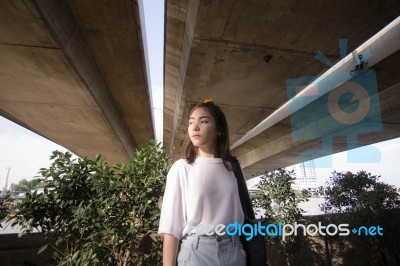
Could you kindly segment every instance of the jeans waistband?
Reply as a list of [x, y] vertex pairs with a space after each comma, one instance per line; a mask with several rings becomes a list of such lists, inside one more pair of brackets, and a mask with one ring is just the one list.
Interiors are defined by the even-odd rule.
[[[220, 241], [224, 239], [230, 239], [233, 237], [226, 234], [221, 235], [213, 234], [211, 235], [195, 235], [201, 239], [215, 239], [216, 241]], [[194, 235], [190, 235], [189, 237], [193, 236]]]
[[204, 235], [190, 234], [192, 235], [187, 235], [182, 238], [180, 242], [189, 244], [192, 248], [197, 249], [198, 245], [200, 244], [207, 245], [220, 246], [229, 245], [236, 246], [236, 244], [241, 241], [240, 240], [238, 236], [230, 236], [226, 234], [222, 235], [212, 234], [214, 235]]

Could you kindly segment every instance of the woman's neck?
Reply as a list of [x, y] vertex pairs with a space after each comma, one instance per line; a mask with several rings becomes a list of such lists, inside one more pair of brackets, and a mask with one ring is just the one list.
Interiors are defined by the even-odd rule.
[[210, 149], [198, 148], [197, 151], [197, 155], [201, 157], [213, 158], [217, 157], [215, 153], [215, 149]]

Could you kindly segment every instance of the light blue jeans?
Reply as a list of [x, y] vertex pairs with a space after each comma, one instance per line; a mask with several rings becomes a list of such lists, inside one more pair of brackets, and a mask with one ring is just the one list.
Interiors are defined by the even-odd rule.
[[193, 235], [187, 236], [181, 239], [177, 259], [177, 265], [180, 266], [246, 266], [246, 254], [243, 248], [239, 236], [227, 236], [229, 235], [219, 236], [215, 235], [211, 236], [206, 236]]

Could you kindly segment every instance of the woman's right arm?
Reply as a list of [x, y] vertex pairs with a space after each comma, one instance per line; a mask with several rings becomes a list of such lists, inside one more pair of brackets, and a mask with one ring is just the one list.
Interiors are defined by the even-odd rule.
[[176, 258], [178, 249], [178, 245], [179, 241], [177, 238], [172, 235], [168, 234], [164, 234], [163, 247], [163, 266], [175, 266], [176, 264]]
[[181, 181], [185, 176], [186, 170], [184, 165], [185, 161], [179, 160], [174, 163], [168, 173], [164, 195], [162, 203], [158, 233], [163, 235], [163, 266], [175, 266], [178, 251], [179, 243], [178, 237], [182, 235], [186, 222], [185, 207], [185, 195]]

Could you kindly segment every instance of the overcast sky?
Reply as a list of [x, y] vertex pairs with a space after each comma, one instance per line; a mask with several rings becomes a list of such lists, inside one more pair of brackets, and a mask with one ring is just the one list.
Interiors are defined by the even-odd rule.
[[[6, 168], [10, 166], [9, 184], [15, 183], [24, 178], [30, 179], [37, 174], [38, 170], [42, 167], [48, 167], [50, 164], [49, 158], [53, 150], [57, 150], [66, 151], [66, 149], [42, 137], [19, 126], [0, 116], [0, 176], [4, 177], [6, 173]], [[164, 1], [160, 0], [145, 1], [146, 26], [147, 42], [151, 75], [151, 83], [153, 94], [153, 100], [154, 112], [157, 123], [156, 132], [157, 139], [161, 139], [162, 133], [162, 112], [163, 94], [162, 90], [163, 84], [163, 62], [164, 14]], [[398, 172], [398, 164], [400, 156], [400, 139], [397, 139], [372, 145], [380, 151], [381, 159], [378, 163], [366, 163], [360, 164], [350, 163], [346, 163], [346, 158], [347, 152], [340, 153], [332, 156], [332, 168], [317, 168], [316, 170], [319, 184], [324, 184], [325, 180], [333, 170], [342, 171], [351, 171], [356, 172], [360, 170], [365, 170], [375, 175], [381, 175], [381, 181], [400, 187], [400, 180]]]
[[382, 142], [371, 145], [376, 148], [380, 152], [381, 158], [379, 162], [373, 163], [347, 163], [347, 152], [343, 152], [332, 155], [332, 167], [328, 168], [316, 168], [316, 172], [318, 179], [319, 184], [323, 185], [328, 177], [329, 177], [331, 172], [335, 170], [341, 172], [346, 171], [357, 172], [361, 170], [365, 170], [370, 173], [374, 175], [380, 175], [381, 177], [379, 180], [386, 183], [400, 187], [400, 182], [399, 171], [397, 167], [399, 163], [400, 153], [400, 138]]

